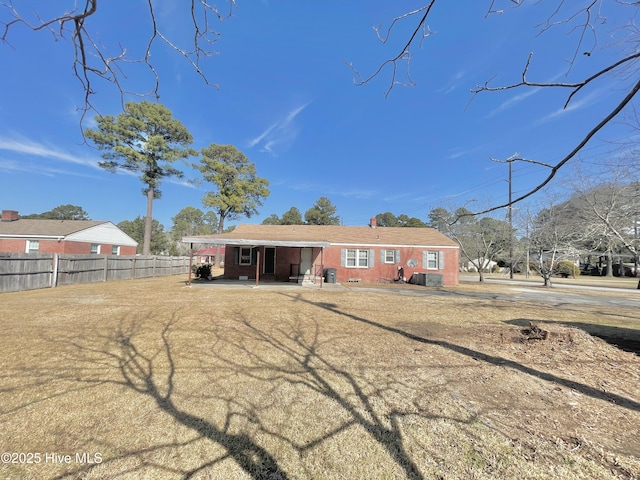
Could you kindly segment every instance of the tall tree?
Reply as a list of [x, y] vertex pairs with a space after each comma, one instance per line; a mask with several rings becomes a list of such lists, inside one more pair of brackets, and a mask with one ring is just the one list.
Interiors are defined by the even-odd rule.
[[307, 224], [316, 225], [340, 225], [340, 217], [334, 213], [336, 213], [336, 208], [327, 197], [324, 196], [319, 198], [311, 208], [305, 212], [305, 220]]
[[397, 217], [398, 219], [398, 226], [405, 227], [427, 227], [426, 223], [422, 221], [416, 217], [410, 217], [406, 214], [402, 214]]
[[297, 207], [292, 207], [282, 215], [281, 221], [280, 221], [282, 225], [300, 225], [304, 224], [301, 212]]
[[579, 254], [575, 246], [576, 240], [582, 237], [582, 232], [576, 222], [566, 220], [571, 217], [566, 213], [573, 210], [568, 203], [557, 204], [550, 200], [548, 206], [540, 210], [530, 221], [528, 242], [530, 251], [537, 264], [538, 272], [543, 279], [545, 286], [552, 286], [551, 277], [560, 261], [565, 260], [575, 261]]
[[596, 184], [582, 183], [571, 198], [564, 206], [563, 211], [568, 212], [565, 216], [567, 222], [579, 220], [579, 231], [583, 233], [576, 246], [585, 250], [587, 254], [604, 253], [607, 258], [606, 269], [606, 276], [613, 276], [614, 257], [631, 256], [637, 266], [640, 253], [638, 242], [638, 221], [640, 217], [640, 184], [613, 178]]
[[41, 219], [73, 220], [88, 220], [90, 219], [87, 212], [82, 207], [69, 204], [54, 207], [52, 210], [38, 214], [34, 214], [22, 216], [20, 218]]
[[271, 214], [271, 215], [263, 220], [262, 224], [265, 225], [280, 225], [281, 221], [280, 217], [276, 214]]
[[106, 160], [99, 163], [101, 167], [113, 173], [120, 169], [140, 174], [140, 179], [145, 186], [143, 193], [147, 199], [147, 206], [143, 244], [143, 254], [150, 254], [153, 200], [161, 197], [160, 184], [163, 179], [172, 176], [183, 178], [183, 172], [173, 167], [172, 163], [180, 159], [185, 159], [197, 153], [188, 146], [194, 141], [191, 134], [181, 122], [173, 118], [171, 112], [163, 105], [146, 101], [140, 103], [130, 102], [125, 105], [125, 111], [117, 116], [97, 116], [98, 130], [89, 129], [85, 130], [85, 136], [96, 144], [97, 148], [106, 152], [101, 155]]
[[467, 209], [461, 207], [452, 213], [443, 208], [435, 208], [429, 214], [431, 225], [436, 227], [443, 233], [447, 235], [458, 243], [463, 256], [475, 267], [479, 274], [479, 281], [484, 282], [484, 269], [509, 247], [511, 227], [509, 223], [489, 217], [477, 218], [471, 215]]
[[[152, 229], [150, 249], [150, 254], [155, 255], [159, 255], [167, 253], [170, 248], [168, 238], [164, 230], [164, 226], [156, 220], [153, 220], [152, 225]], [[146, 220], [139, 216], [132, 221], [127, 220], [120, 222], [117, 226], [125, 233], [138, 242], [138, 249], [137, 253], [142, 253], [141, 250], [142, 241], [145, 234], [145, 221]]]
[[[270, 193], [268, 180], [257, 176], [255, 165], [249, 161], [245, 155], [232, 145], [219, 145], [212, 143], [201, 151], [200, 163], [193, 164], [195, 168], [199, 170], [205, 182], [209, 183], [216, 189], [206, 193], [202, 200], [205, 207], [213, 209], [219, 219], [217, 233], [223, 233], [226, 219], [235, 219], [241, 216], [250, 217], [258, 212], [258, 208]], [[219, 253], [216, 257], [216, 264], [219, 264]]]
[[376, 225], [380, 227], [395, 227], [400, 226], [397, 217], [393, 213], [389, 212], [384, 212], [386, 213], [381, 213], [376, 215]]
[[263, 220], [262, 225], [300, 225], [304, 224], [300, 210], [296, 207], [292, 207], [287, 211], [280, 217], [276, 214], [272, 214], [268, 217]]
[[206, 214], [201, 210], [191, 206], [187, 206], [180, 211], [172, 218], [173, 224], [170, 234], [173, 243], [174, 249], [178, 254], [188, 254], [188, 248], [181, 241], [182, 237], [198, 235], [209, 235], [214, 234], [217, 230], [217, 218], [213, 212], [207, 212]]

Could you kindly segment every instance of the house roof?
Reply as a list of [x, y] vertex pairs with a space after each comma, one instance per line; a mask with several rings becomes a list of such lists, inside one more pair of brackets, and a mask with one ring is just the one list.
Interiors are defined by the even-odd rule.
[[106, 223], [108, 223], [103, 221], [67, 220], [35, 219], [20, 219], [13, 221], [4, 221], [0, 222], [0, 236], [29, 236], [52, 237], [64, 237], [77, 232]]
[[255, 246], [260, 245], [295, 246], [305, 247], [312, 246], [320, 246], [324, 247], [334, 244], [366, 246], [421, 246], [458, 248], [457, 243], [436, 230], [432, 228], [388, 227], [367, 227], [299, 225], [261, 225], [241, 224], [233, 232], [211, 236], [184, 237], [182, 241], [186, 243], [249, 245]]
[[88, 242], [98, 242], [102, 241], [115, 244], [136, 246], [137, 242], [126, 234], [111, 222], [82, 220], [23, 219], [9, 221], [0, 221], [0, 238], [21, 238], [44, 239], [61, 239]]

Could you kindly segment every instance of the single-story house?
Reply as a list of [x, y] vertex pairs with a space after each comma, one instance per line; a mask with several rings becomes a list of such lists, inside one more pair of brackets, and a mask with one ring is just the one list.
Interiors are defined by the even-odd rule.
[[138, 243], [111, 222], [105, 221], [65, 220], [33, 219], [20, 219], [18, 212], [13, 210], [2, 210], [0, 222], [0, 252], [7, 253], [52, 253], [87, 254], [135, 255]]
[[371, 224], [363, 227], [299, 225], [258, 225], [242, 224], [230, 233], [208, 236], [183, 237], [182, 241], [191, 244], [226, 245], [224, 279], [255, 279], [281, 281], [296, 281], [300, 283], [315, 283], [325, 281], [343, 283], [360, 281], [369, 283], [397, 281], [401, 276], [407, 280], [418, 279], [417, 283], [451, 286], [458, 285], [459, 263], [459, 247], [457, 243], [433, 228], [377, 227], [373, 217]]

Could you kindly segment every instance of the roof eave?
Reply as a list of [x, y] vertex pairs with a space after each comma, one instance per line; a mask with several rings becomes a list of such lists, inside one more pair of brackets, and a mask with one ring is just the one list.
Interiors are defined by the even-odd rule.
[[323, 241], [303, 241], [281, 240], [247, 239], [214, 238], [212, 237], [183, 237], [181, 242], [186, 243], [202, 244], [211, 245], [228, 245], [251, 246], [274, 246], [297, 247], [328, 247], [331, 242]]

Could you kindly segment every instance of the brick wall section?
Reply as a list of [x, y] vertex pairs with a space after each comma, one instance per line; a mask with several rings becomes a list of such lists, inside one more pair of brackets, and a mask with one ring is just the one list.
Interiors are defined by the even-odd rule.
[[[458, 286], [458, 249], [449, 248], [445, 249], [435, 247], [431, 248], [413, 247], [395, 248], [391, 246], [387, 249], [400, 250], [400, 261], [396, 263], [384, 263], [380, 261], [380, 251], [388, 248], [374, 247], [374, 263], [373, 268], [349, 268], [341, 266], [341, 249], [346, 248], [359, 248], [354, 246], [331, 246], [325, 249], [324, 260], [325, 268], [336, 268], [336, 282], [346, 283], [350, 279], [359, 279], [363, 282], [370, 283], [393, 280], [398, 278], [398, 267], [401, 266], [404, 270], [404, 276], [408, 281], [414, 272], [423, 272], [443, 274], [443, 286]], [[426, 270], [422, 264], [423, 251], [444, 251], [444, 269], [436, 270]], [[417, 263], [416, 267], [410, 267], [406, 264], [410, 259], [415, 259]], [[368, 247], [359, 247], [364, 250]]]
[[[91, 254], [91, 243], [50, 240], [39, 240], [39, 249], [38, 253], [56, 253], [79, 254]], [[0, 252], [19, 253], [26, 253], [26, 247], [27, 241], [23, 239], [0, 239]], [[120, 255], [136, 255], [136, 246], [120, 246]], [[100, 254], [111, 254], [113, 245], [107, 244], [103, 244], [100, 248]]]
[[0, 239], [0, 252], [21, 253], [26, 253], [26, 241], [19, 239]]

